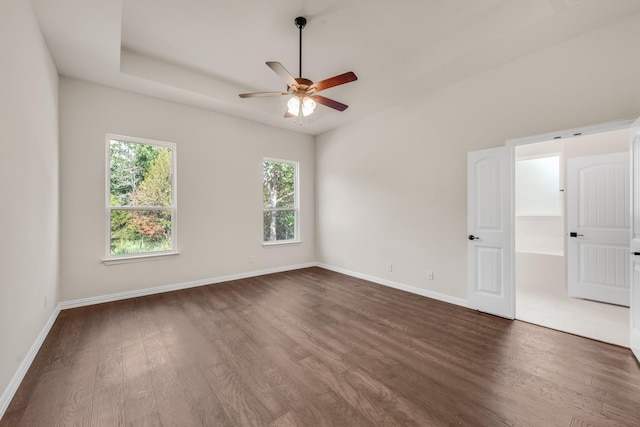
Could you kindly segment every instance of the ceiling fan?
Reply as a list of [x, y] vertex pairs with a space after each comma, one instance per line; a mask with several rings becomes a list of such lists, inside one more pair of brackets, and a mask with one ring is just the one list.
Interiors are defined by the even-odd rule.
[[323, 90], [357, 80], [357, 76], [353, 72], [349, 72], [326, 79], [316, 83], [308, 79], [302, 77], [302, 29], [306, 26], [307, 20], [303, 17], [296, 17], [295, 24], [299, 31], [299, 77], [295, 78], [278, 62], [270, 61], [266, 63], [274, 72], [284, 80], [287, 85], [286, 91], [274, 92], [264, 92], [240, 94], [240, 98], [262, 97], [286, 95], [293, 95], [287, 104], [288, 108], [284, 116], [285, 118], [307, 116], [313, 113], [317, 103], [321, 104], [339, 111], [344, 111], [348, 106], [344, 104], [317, 94], [319, 92]]

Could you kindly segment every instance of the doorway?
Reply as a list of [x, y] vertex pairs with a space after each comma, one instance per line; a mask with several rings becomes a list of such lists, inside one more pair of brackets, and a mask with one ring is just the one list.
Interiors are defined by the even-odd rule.
[[567, 160], [618, 152], [629, 152], [628, 128], [520, 144], [514, 144], [515, 158], [515, 247], [516, 319], [610, 343], [629, 347], [629, 308], [569, 296], [568, 287], [569, 265], [568, 261], [567, 196], [566, 188], [567, 172]]

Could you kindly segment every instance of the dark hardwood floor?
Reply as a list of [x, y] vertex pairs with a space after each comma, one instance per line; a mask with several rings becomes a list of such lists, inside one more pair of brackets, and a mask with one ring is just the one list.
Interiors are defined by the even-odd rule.
[[67, 425], [98, 426], [396, 426], [557, 426], [640, 425], [640, 368], [629, 350], [516, 321], [509, 321], [317, 268], [312, 268], [65, 311], [59, 316], [1, 422], [0, 426], [44, 426]]

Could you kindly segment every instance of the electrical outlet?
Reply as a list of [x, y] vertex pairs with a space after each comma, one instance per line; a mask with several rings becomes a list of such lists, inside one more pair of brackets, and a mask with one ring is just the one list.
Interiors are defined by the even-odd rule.
[[427, 275], [428, 280], [433, 281], [434, 279], [434, 275], [433, 271], [429, 271], [428, 270]]
[[388, 263], [387, 266], [387, 270], [388, 272], [392, 272], [393, 270], [393, 265], [392, 263]]

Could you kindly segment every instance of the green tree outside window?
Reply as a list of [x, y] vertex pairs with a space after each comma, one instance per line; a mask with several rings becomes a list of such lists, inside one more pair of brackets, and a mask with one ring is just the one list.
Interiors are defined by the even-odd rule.
[[263, 242], [271, 242], [291, 240], [297, 240], [297, 195], [296, 191], [297, 179], [297, 163], [284, 161], [266, 160], [263, 163]]
[[172, 230], [174, 213], [173, 198], [173, 148], [164, 146], [116, 140], [109, 140], [110, 166], [109, 170], [110, 198], [109, 214], [110, 230], [110, 256], [170, 251], [173, 250]]

